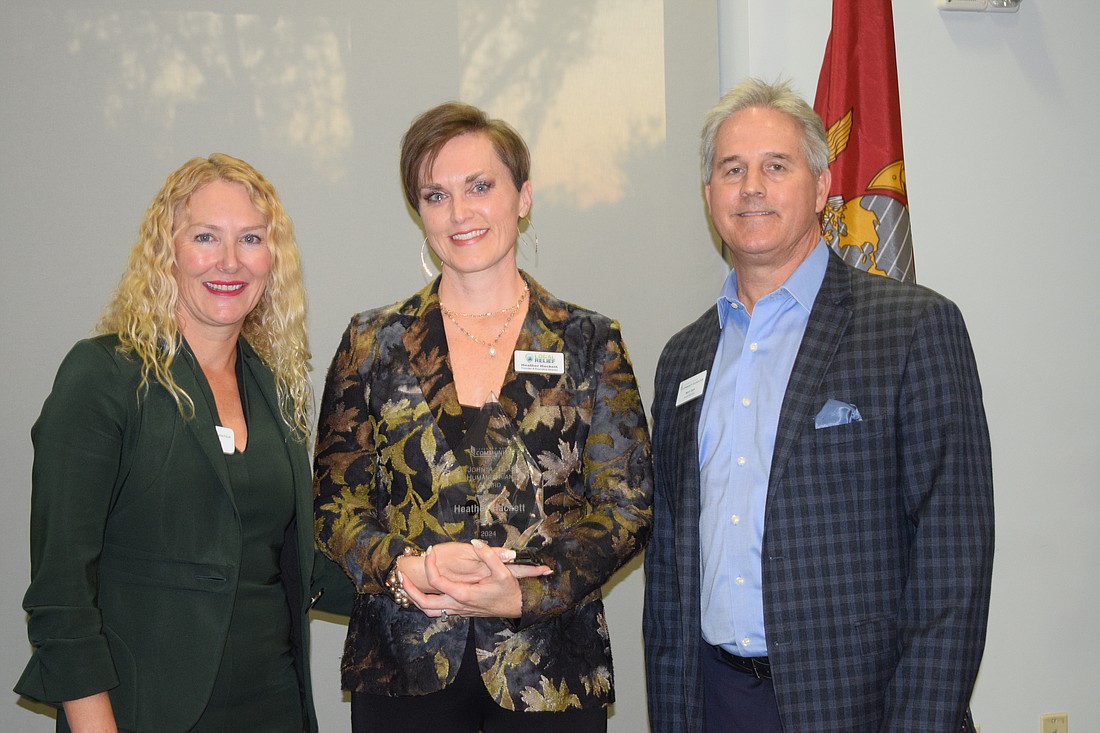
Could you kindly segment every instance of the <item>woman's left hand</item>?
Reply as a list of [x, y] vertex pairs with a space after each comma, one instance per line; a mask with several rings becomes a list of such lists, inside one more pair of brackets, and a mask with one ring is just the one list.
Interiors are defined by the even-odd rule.
[[488, 575], [473, 582], [452, 579], [442, 573], [436, 559], [430, 551], [424, 556], [424, 569], [429, 584], [437, 590], [440, 594], [424, 594], [414, 587], [407, 587], [406, 592], [415, 605], [429, 617], [452, 616], [464, 616], [518, 618], [522, 611], [522, 598], [518, 578], [543, 576], [552, 572], [548, 566], [506, 565], [500, 558], [498, 550], [479, 540], [474, 540], [470, 544], [488, 571]]

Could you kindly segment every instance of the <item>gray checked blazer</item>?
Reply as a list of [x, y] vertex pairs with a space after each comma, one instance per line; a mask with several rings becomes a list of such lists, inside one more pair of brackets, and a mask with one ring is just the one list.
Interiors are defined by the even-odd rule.
[[[993, 553], [994, 520], [990, 447], [976, 364], [961, 314], [953, 303], [927, 289], [856, 271], [831, 254], [782, 403], [767, 496], [763, 551], [764, 616], [777, 701], [785, 731], [954, 733], [961, 728], [984, 647]], [[653, 439], [655, 480], [654, 531], [647, 553], [644, 627], [650, 725], [654, 733], [683, 733], [703, 730], [701, 675], [698, 423], [702, 398], [675, 406], [679, 383], [711, 367], [720, 332], [714, 307], [668, 342], [657, 368]], [[862, 420], [816, 430], [814, 417], [829, 398], [856, 405]]]

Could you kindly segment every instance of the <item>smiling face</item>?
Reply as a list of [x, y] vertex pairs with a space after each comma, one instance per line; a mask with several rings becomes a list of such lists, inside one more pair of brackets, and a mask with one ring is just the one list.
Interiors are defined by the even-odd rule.
[[827, 169], [818, 176], [813, 175], [804, 153], [801, 130], [790, 116], [768, 108], [750, 107], [734, 114], [722, 124], [716, 137], [713, 169], [705, 190], [708, 209], [715, 227], [730, 253], [735, 268], [746, 266], [793, 271], [819, 241], [821, 234], [819, 215], [826, 203], [831, 177]]
[[202, 186], [194, 192], [179, 215], [178, 228], [174, 236], [175, 260], [174, 274], [179, 292], [177, 315], [181, 332], [189, 340], [202, 337], [238, 336], [247, 316], [261, 300], [274, 257], [267, 241], [267, 221], [251, 200], [245, 185], [218, 180]]
[[515, 271], [514, 247], [518, 233], [518, 221], [529, 212], [531, 204], [531, 186], [525, 181], [518, 192], [508, 169], [500, 159], [488, 137], [478, 133], [456, 136], [440, 149], [430, 173], [424, 175], [419, 191], [419, 211], [431, 247], [442, 262], [445, 275], [465, 275], [496, 270]]

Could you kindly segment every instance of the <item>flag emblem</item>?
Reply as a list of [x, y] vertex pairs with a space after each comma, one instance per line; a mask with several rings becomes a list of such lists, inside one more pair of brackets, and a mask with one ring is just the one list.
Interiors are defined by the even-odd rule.
[[834, 2], [831, 33], [826, 48], [814, 106], [826, 127], [833, 184], [822, 216], [823, 238], [851, 266], [903, 281], [915, 281], [911, 232], [905, 175], [891, 5], [889, 0], [866, 0], [860, 3]]

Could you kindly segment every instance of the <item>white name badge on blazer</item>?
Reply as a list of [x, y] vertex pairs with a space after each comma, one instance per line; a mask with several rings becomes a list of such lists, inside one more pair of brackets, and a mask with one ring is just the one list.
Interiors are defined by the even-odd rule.
[[703, 394], [707, 375], [707, 371], [705, 370], [697, 374], [682, 381], [679, 386], [675, 406], [679, 406], [697, 398]]
[[514, 368], [517, 373], [531, 373], [564, 374], [565, 364], [564, 354], [559, 352], [546, 352], [515, 350], [514, 355]]
[[234, 431], [230, 428], [219, 426], [215, 427], [223, 454], [230, 455], [234, 453], [235, 449], [235, 444]]

